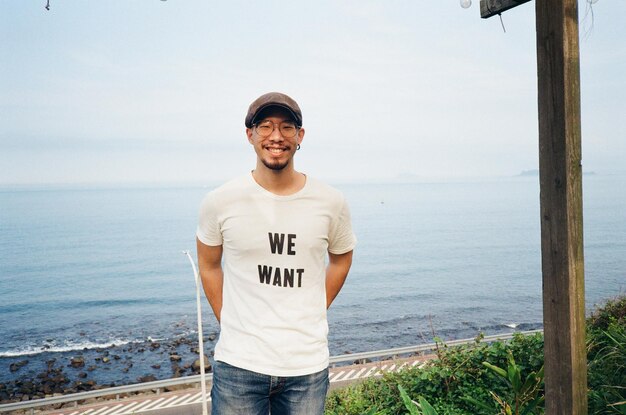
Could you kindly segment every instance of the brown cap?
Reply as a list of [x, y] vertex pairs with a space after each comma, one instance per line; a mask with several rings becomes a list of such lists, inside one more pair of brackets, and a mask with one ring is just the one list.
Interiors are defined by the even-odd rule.
[[256, 99], [249, 107], [247, 115], [245, 119], [245, 125], [247, 128], [251, 128], [256, 120], [257, 116], [263, 109], [274, 106], [283, 108], [289, 111], [291, 114], [298, 127], [302, 127], [302, 113], [297, 103], [290, 97], [282, 93], [276, 92], [271, 92], [263, 95]]

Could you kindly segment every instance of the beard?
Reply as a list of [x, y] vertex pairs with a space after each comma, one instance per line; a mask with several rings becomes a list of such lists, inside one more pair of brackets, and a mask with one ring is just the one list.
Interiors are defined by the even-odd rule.
[[261, 159], [262, 163], [268, 168], [275, 171], [280, 171], [282, 170], [289, 165], [289, 160], [282, 162], [277, 161], [272, 163], [264, 159]]

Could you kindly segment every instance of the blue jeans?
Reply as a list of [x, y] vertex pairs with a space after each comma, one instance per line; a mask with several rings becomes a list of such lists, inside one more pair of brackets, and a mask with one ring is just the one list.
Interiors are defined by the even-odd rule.
[[265, 375], [232, 366], [224, 362], [216, 361], [213, 367], [213, 383], [211, 391], [212, 405], [211, 415], [323, 415], [325, 399], [329, 384], [328, 369], [309, 375], [289, 377], [280, 377]]

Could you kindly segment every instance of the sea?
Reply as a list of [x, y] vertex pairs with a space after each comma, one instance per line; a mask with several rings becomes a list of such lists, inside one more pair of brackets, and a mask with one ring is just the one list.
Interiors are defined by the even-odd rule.
[[[190, 345], [197, 344], [196, 289], [192, 266], [183, 251], [195, 252], [195, 232], [199, 203], [213, 185], [139, 186], [74, 185], [70, 186], [7, 186], [0, 188], [0, 383], [32, 378], [52, 363], [62, 367], [71, 379], [80, 374], [101, 384], [129, 384], [148, 374], [160, 379], [172, 377], [170, 354], [177, 351], [187, 363], [197, 358]], [[432, 342], [435, 336], [447, 340], [542, 328], [542, 286], [540, 236], [539, 179], [533, 175], [468, 180], [403, 180], [362, 183], [331, 183], [345, 194], [350, 206], [357, 240], [352, 269], [344, 287], [328, 313], [330, 355], [386, 349]], [[586, 311], [626, 291], [626, 174], [592, 174], [583, 176]], [[206, 352], [212, 352], [219, 327], [203, 296], [202, 311]], [[79, 355], [87, 361], [86, 367], [72, 368], [69, 361]], [[102, 360], [103, 353], [112, 357], [106, 365]]]

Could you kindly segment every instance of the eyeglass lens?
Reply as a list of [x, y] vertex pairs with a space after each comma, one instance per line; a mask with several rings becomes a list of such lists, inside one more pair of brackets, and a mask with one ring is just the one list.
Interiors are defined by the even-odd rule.
[[[287, 121], [282, 121], [278, 126], [281, 135], [287, 138], [291, 138], [295, 136], [297, 132], [297, 127], [293, 122]], [[274, 131], [276, 124], [271, 121], [264, 121], [256, 125], [258, 134], [264, 137], [269, 136]]]

